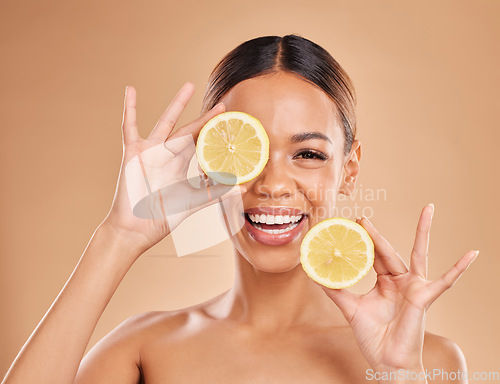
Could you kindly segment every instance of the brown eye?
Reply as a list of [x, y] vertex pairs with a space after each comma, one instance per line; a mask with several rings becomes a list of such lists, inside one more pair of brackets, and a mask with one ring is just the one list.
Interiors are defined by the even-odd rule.
[[300, 158], [309, 160], [310, 159], [315, 160], [313, 159], [323, 160], [327, 160], [328, 156], [320, 152], [311, 150], [308, 150], [300, 152], [293, 158], [299, 157]]

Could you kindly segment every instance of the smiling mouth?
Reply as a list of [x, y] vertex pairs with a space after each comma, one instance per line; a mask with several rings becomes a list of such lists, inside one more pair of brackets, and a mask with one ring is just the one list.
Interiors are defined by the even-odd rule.
[[260, 231], [270, 234], [280, 234], [292, 231], [295, 228], [307, 217], [307, 214], [291, 215], [281, 215], [251, 214], [245, 213], [245, 218], [252, 226]]

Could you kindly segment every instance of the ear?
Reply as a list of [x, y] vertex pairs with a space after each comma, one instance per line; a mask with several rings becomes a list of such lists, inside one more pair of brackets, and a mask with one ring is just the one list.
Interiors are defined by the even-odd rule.
[[340, 182], [339, 193], [346, 195], [350, 195], [354, 192], [356, 180], [360, 170], [361, 148], [361, 142], [358, 140], [354, 140], [352, 145], [351, 150], [344, 163], [342, 178]]

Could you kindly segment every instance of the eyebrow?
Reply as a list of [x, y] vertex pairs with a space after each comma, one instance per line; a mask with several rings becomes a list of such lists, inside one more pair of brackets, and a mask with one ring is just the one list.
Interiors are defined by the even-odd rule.
[[293, 135], [290, 139], [290, 142], [295, 143], [301, 142], [313, 139], [318, 139], [325, 140], [331, 143], [332, 143], [330, 139], [325, 135], [319, 132], [314, 131], [312, 132], [304, 132]]

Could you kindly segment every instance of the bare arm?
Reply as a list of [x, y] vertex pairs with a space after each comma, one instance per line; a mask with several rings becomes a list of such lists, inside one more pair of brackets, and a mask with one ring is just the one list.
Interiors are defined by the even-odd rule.
[[[46, 384], [61, 384], [74, 383], [87, 344], [100, 317], [122, 279], [134, 262], [141, 254], [164, 238], [189, 215], [216, 202], [219, 197], [226, 197], [244, 190], [221, 185], [198, 189], [187, 183], [188, 165], [194, 153], [194, 147], [190, 145], [206, 122], [226, 108], [222, 105], [217, 106], [202, 116], [171, 134], [176, 122], [194, 92], [193, 83], [186, 83], [163, 114], [147, 139], [140, 139], [136, 121], [136, 89], [130, 86], [125, 96], [122, 128], [123, 152], [122, 163], [112, 206], [103, 223], [97, 228], [71, 276], [46, 314], [21, 350], [2, 383], [6, 384], [29, 383]], [[130, 334], [134, 332], [134, 323], [126, 322], [100, 344], [78, 373], [78, 381], [95, 383], [94, 376], [99, 375], [104, 382], [137, 383], [139, 367], [134, 360], [134, 345], [127, 341]], [[151, 214], [144, 217], [134, 214], [129, 192], [142, 191], [144, 185], [166, 185], [164, 178], [185, 181], [179, 184], [180, 191], [167, 195], [161, 190], [156, 190], [148, 196], [148, 204], [142, 212]], [[169, 217], [165, 217], [165, 201], [169, 207], [185, 207]], [[156, 216], [161, 211], [164, 216]]]
[[[142, 252], [130, 237], [125, 237], [108, 225], [102, 224], [95, 231], [75, 269], [57, 298], [21, 350], [4, 379], [3, 384], [28, 383], [73, 383], [79, 365], [94, 329], [101, 315], [122, 279], [133, 263]], [[121, 381], [124, 383], [136, 381]]]

